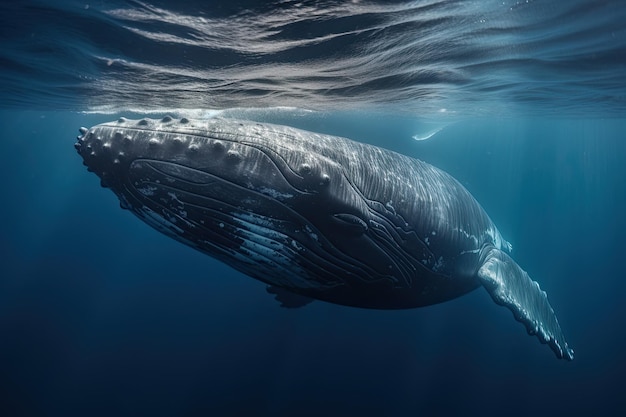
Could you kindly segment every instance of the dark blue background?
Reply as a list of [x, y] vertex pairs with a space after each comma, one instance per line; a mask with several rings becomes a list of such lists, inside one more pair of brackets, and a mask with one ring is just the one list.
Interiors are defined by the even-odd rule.
[[623, 261], [626, 204], [623, 132], [626, 122], [619, 120], [526, 119], [466, 121], [449, 126], [429, 141], [413, 142], [414, 126], [407, 120], [388, 118], [328, 117], [298, 122], [302, 126], [381, 145], [429, 161], [453, 174], [477, 197], [514, 247], [513, 256], [547, 292], [577, 358], [571, 363], [555, 359], [551, 351], [526, 334], [508, 310], [494, 304], [484, 289], [433, 307], [403, 311], [369, 311], [316, 302], [297, 310], [281, 309], [261, 284], [162, 235], [119, 208], [114, 194], [100, 187], [98, 177], [86, 172], [72, 146], [79, 125], [87, 126], [117, 117], [45, 112], [5, 112], [0, 113], [3, 137], [0, 141], [1, 220], [0, 247], [0, 416], [225, 416], [248, 415], [296, 416], [531, 415], [621, 415], [626, 410], [622, 384], [626, 369], [623, 353], [626, 347]]

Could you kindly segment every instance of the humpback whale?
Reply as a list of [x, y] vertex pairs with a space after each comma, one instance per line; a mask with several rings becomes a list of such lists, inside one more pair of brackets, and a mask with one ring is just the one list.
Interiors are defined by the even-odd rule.
[[286, 307], [297, 307], [315, 299], [343, 305], [379, 309], [401, 309], [425, 306], [450, 300], [482, 286], [497, 304], [509, 308], [530, 334], [549, 345], [558, 358], [573, 359], [573, 350], [568, 346], [546, 294], [510, 256], [510, 247], [481, 206], [459, 182], [442, 170], [417, 159], [344, 138], [314, 133], [284, 126], [220, 118], [205, 120], [174, 119], [168, 116], [162, 119], [120, 120], [81, 129], [75, 147], [89, 170], [101, 177], [101, 185], [111, 189], [118, 196], [120, 204], [155, 229], [267, 284], [269, 292]]

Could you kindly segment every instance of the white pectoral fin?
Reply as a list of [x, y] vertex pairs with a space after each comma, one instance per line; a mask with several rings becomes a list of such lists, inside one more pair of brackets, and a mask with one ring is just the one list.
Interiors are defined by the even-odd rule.
[[478, 272], [478, 277], [493, 299], [497, 304], [506, 306], [512, 311], [516, 319], [525, 325], [529, 334], [537, 336], [542, 343], [547, 343], [555, 353], [558, 358], [565, 358], [573, 361], [574, 353], [565, 340], [555, 314], [548, 301], [546, 293], [540, 288], [538, 283], [532, 280], [529, 276], [510, 256], [498, 249], [492, 248], [487, 255], [483, 264]]

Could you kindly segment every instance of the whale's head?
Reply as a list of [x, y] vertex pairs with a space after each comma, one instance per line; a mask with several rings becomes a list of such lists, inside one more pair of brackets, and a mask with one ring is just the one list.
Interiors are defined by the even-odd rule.
[[194, 125], [186, 118], [176, 120], [167, 116], [160, 120], [151, 119], [131, 120], [121, 118], [114, 122], [103, 123], [88, 129], [81, 126], [75, 147], [89, 171], [99, 175], [103, 187], [111, 188], [121, 198], [125, 196], [127, 191], [124, 187], [139, 187], [140, 193], [146, 194], [145, 189], [140, 186], [142, 181], [128, 182], [129, 177], [141, 176], [148, 166], [154, 166], [160, 162], [167, 163], [172, 168], [176, 166], [192, 168], [199, 165], [193, 161], [205, 160], [210, 148], [213, 159], [219, 158], [223, 152], [223, 143], [216, 141], [209, 143], [209, 138], [205, 135], [198, 135]]
[[250, 135], [250, 125], [228, 120], [216, 119], [200, 121], [183, 118], [177, 120], [167, 116], [161, 120], [152, 119], [130, 120], [122, 117], [116, 121], [97, 125], [89, 129], [81, 128], [75, 147], [89, 171], [100, 177], [102, 186], [111, 189], [119, 198], [121, 207], [129, 210], [163, 233], [208, 252], [215, 256], [232, 256], [228, 248], [239, 250], [242, 244], [241, 233], [246, 223], [264, 223], [265, 231], [258, 230], [259, 235], [268, 235], [271, 221], [286, 220], [289, 216], [280, 202], [293, 198], [300, 192], [306, 193], [323, 186], [325, 178], [311, 179], [308, 186], [301, 181], [296, 189], [290, 181], [302, 180], [279, 158], [274, 158], [275, 151], [253, 141], [245, 141]]
[[[100, 177], [102, 186], [111, 189], [119, 198], [121, 207], [129, 210], [154, 228], [184, 243], [221, 260], [254, 277], [269, 283], [297, 289], [339, 285], [336, 276], [337, 265], [329, 263], [314, 253], [334, 248], [312, 222], [311, 217], [323, 218], [329, 202], [312, 196], [331, 195], [330, 175], [340, 178], [332, 162], [318, 159], [316, 165], [305, 161], [312, 156], [291, 146], [287, 139], [265, 134], [266, 127], [253, 123], [221, 119], [195, 120], [166, 118], [158, 120], [149, 119], [133, 120], [122, 118], [116, 121], [81, 129], [75, 147], [89, 171]], [[363, 228], [363, 222], [345, 213], [336, 220], [351, 229]]]

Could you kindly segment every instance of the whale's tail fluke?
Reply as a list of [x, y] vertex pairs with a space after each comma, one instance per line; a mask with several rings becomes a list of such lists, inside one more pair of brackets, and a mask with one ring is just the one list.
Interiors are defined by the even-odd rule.
[[516, 319], [524, 324], [529, 334], [537, 336], [542, 343], [547, 343], [555, 353], [558, 358], [563, 358], [573, 361], [574, 353], [566, 342], [555, 314], [547, 299], [546, 294], [510, 256], [498, 249], [492, 248], [488, 252], [484, 262], [478, 272], [478, 277], [493, 299], [497, 304], [506, 306], [512, 311]]

